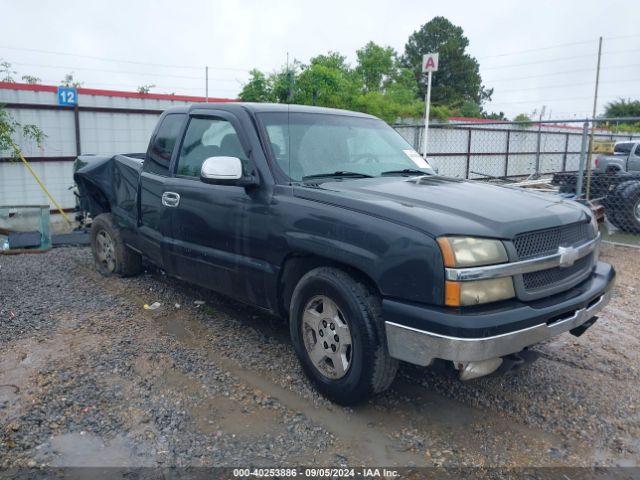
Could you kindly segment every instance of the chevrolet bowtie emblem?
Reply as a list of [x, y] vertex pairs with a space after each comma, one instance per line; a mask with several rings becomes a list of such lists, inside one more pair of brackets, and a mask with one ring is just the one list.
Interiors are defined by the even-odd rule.
[[578, 250], [572, 247], [558, 247], [558, 253], [560, 256], [560, 267], [563, 268], [568, 267], [573, 265], [578, 258]]

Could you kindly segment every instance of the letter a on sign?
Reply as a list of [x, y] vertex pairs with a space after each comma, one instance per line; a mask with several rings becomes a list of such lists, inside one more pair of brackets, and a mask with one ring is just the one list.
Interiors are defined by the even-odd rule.
[[423, 73], [433, 72], [438, 70], [438, 53], [431, 53], [423, 55], [422, 68]]

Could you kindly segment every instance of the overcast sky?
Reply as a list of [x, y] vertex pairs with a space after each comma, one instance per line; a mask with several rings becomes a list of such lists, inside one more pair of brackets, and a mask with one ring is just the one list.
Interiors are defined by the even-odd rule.
[[495, 89], [493, 101], [485, 107], [490, 111], [503, 111], [509, 116], [547, 106], [545, 117], [562, 118], [586, 115], [592, 108], [598, 35], [604, 37], [599, 112], [607, 102], [619, 97], [640, 98], [640, 2], [636, 0], [620, 1], [570, 0], [560, 1], [411, 1], [395, 0], [237, 1], [139, 0], [70, 1], [0, 0], [0, 58], [12, 63], [19, 76], [27, 73], [41, 78], [45, 84], [56, 84], [71, 70], [85, 87], [131, 90], [142, 84], [156, 84], [154, 91], [204, 95], [204, 65], [210, 65], [210, 96], [236, 97], [251, 68], [273, 71], [285, 63], [287, 55], [305, 62], [312, 56], [332, 50], [342, 53], [353, 63], [355, 51], [369, 41], [391, 46], [401, 53], [409, 35], [434, 16], [443, 16], [462, 27], [470, 42], [469, 52], [478, 59], [484, 84]]

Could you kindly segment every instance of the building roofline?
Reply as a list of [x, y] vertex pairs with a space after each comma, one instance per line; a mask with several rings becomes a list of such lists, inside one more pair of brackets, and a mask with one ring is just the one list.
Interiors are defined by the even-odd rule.
[[[207, 98], [199, 96], [181, 95], [154, 93], [142, 93], [126, 91], [86, 88], [80, 87], [77, 90], [79, 94], [85, 95], [143, 99], [176, 101], [193, 102], [206, 102]], [[0, 89], [9, 90], [31, 91], [56, 93], [59, 86], [6, 82], [0, 82]], [[209, 97], [208, 102], [236, 102], [238, 99]]]

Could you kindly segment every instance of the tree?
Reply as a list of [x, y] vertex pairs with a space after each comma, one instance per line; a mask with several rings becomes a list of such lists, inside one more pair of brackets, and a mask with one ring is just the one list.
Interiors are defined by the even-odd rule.
[[15, 79], [12, 77], [18, 73], [12, 69], [12, 64], [6, 61], [2, 61], [0, 64], [0, 81], [8, 83], [15, 83]]
[[478, 118], [482, 117], [482, 111], [480, 107], [476, 102], [472, 101], [465, 101], [461, 106], [458, 111], [459, 115], [465, 117]]
[[272, 94], [272, 90], [270, 81], [265, 74], [256, 69], [250, 70], [250, 79], [243, 87], [239, 95], [240, 99], [249, 102], [268, 102], [273, 101]]
[[144, 84], [146, 85], [142, 85], [137, 88], [137, 92], [141, 94], [148, 94], [152, 88], [154, 88], [157, 86], [154, 84]]
[[439, 53], [439, 70], [433, 74], [431, 99], [434, 104], [447, 105], [453, 107], [462, 107], [465, 102], [474, 102], [480, 109], [483, 102], [490, 100], [493, 90], [485, 88], [482, 83], [477, 60], [465, 52], [470, 42], [465, 36], [462, 28], [454, 25], [444, 17], [435, 17], [412, 34], [406, 44], [402, 62], [405, 67], [413, 71], [421, 96], [425, 95], [426, 83], [421, 70], [422, 56], [427, 53]]
[[[622, 99], [621, 99], [608, 103], [605, 108], [605, 112], [604, 116], [609, 118], [624, 117], [640, 117], [640, 100]], [[634, 123], [633, 121], [621, 121], [620, 124], [629, 124]]]
[[501, 112], [483, 112], [482, 114], [482, 118], [489, 119], [489, 120], [508, 121], [508, 120], [504, 112], [500, 111]]
[[530, 116], [524, 113], [520, 113], [514, 117], [513, 121], [518, 122], [532, 122]]
[[356, 51], [356, 54], [358, 63], [355, 70], [357, 75], [359, 75], [366, 91], [379, 91], [394, 73], [396, 65], [396, 54], [392, 47], [381, 47], [373, 42], [369, 42], [362, 48]]
[[25, 83], [34, 85], [36, 84], [40, 84], [41, 82], [41, 78], [30, 75], [22, 75], [21, 79], [22, 79]]
[[346, 62], [346, 58], [336, 52], [330, 52], [326, 55], [322, 54], [311, 59], [309, 66], [304, 66], [296, 81], [295, 99], [298, 104], [317, 105], [336, 108], [349, 108], [353, 99], [359, 92], [359, 86], [355, 75]]
[[77, 88], [82, 86], [83, 82], [81, 82], [77, 81], [74, 77], [74, 73], [72, 72], [70, 73], [65, 75], [65, 76], [61, 82], [61, 86], [69, 87], [73, 87]]
[[282, 103], [294, 103], [348, 109], [369, 113], [390, 122], [398, 121], [403, 118], [414, 118], [422, 116], [424, 109], [424, 103], [417, 98], [418, 90], [412, 71], [401, 66], [393, 49], [370, 42], [357, 53], [358, 60], [355, 68], [348, 64], [345, 57], [336, 52], [330, 52], [313, 57], [307, 65], [294, 60], [292, 66], [267, 75], [257, 70], [251, 70], [249, 80], [243, 87], [239, 97], [245, 101], [268, 101]]
[[17, 143], [16, 136], [21, 136], [25, 139], [33, 141], [39, 146], [41, 146], [46, 136], [42, 130], [37, 125], [31, 124], [22, 124], [15, 120], [7, 110], [0, 104], [0, 151], [11, 151], [13, 158], [19, 158], [20, 154], [20, 149]]

